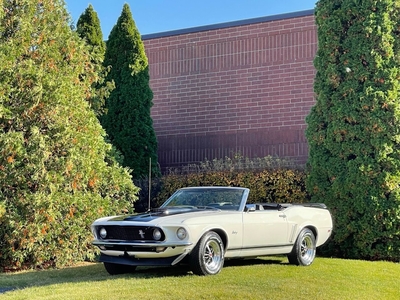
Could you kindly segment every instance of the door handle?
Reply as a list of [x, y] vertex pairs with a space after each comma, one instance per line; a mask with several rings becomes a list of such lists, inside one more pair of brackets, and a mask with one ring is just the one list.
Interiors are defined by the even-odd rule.
[[282, 214], [280, 215], [279, 216], [279, 217], [286, 218], [286, 215]]

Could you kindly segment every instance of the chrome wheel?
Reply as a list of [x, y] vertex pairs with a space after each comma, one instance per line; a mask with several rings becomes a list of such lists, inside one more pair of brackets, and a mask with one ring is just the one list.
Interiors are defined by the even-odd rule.
[[315, 247], [315, 243], [311, 234], [308, 234], [304, 235], [300, 245], [300, 254], [304, 265], [308, 265], [312, 263], [315, 257], [316, 250]]
[[224, 248], [222, 240], [218, 234], [214, 232], [208, 232], [202, 237], [190, 255], [191, 259], [190, 263], [192, 269], [195, 274], [202, 275], [214, 275], [220, 272], [223, 266], [224, 262]]
[[220, 244], [215, 240], [209, 240], [206, 244], [204, 250], [203, 257], [203, 261], [204, 265], [209, 271], [209, 273], [214, 273], [220, 269], [221, 267], [221, 262], [223, 257], [222, 254], [222, 250]]
[[304, 228], [299, 234], [295, 244], [292, 251], [288, 256], [289, 263], [297, 265], [308, 266], [314, 261], [316, 253], [316, 244], [315, 237], [312, 231], [308, 228]]

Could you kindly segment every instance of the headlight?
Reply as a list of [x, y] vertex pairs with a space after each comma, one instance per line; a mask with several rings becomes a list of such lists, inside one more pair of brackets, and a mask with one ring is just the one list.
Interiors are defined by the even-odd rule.
[[177, 233], [176, 233], [178, 238], [181, 240], [185, 239], [187, 236], [187, 232], [185, 228], [180, 227], [177, 231]]
[[154, 229], [153, 232], [153, 238], [158, 241], [159, 240], [161, 239], [162, 235], [161, 231], [158, 229]]
[[103, 227], [102, 227], [99, 232], [101, 238], [104, 239], [107, 237], [107, 232], [105, 228]]

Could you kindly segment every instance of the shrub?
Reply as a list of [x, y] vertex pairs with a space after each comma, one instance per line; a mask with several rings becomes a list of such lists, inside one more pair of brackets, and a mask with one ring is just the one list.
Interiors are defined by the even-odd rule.
[[170, 173], [162, 177], [160, 183], [160, 191], [153, 202], [157, 206], [161, 205], [169, 196], [179, 188], [193, 186], [238, 186], [250, 188], [249, 203], [262, 202], [299, 203], [308, 202], [309, 198], [305, 186], [305, 172], [298, 167], [297, 169], [279, 168], [283, 165], [288, 166], [296, 166], [289, 160], [280, 159], [269, 157], [258, 159], [250, 159], [237, 156], [235, 159], [226, 158], [221, 160], [215, 159], [211, 161], [207, 160], [197, 165], [191, 165], [180, 169], [170, 170]]

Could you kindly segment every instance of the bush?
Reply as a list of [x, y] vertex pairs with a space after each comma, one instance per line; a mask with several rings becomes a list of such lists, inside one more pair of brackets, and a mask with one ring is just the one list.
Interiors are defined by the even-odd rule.
[[[156, 197], [152, 201], [152, 206], [159, 206], [179, 188], [194, 186], [238, 186], [250, 188], [249, 202], [302, 203], [309, 201], [309, 196], [306, 191], [305, 184], [305, 172], [289, 160], [269, 157], [252, 159], [242, 157], [236, 154], [233, 159], [227, 158], [221, 159], [207, 160], [196, 165], [185, 166], [179, 169], [170, 170], [168, 174], [164, 176], [156, 183], [157, 193], [151, 193]], [[139, 203], [147, 200], [140, 197], [136, 204], [135, 208], [139, 208]], [[288, 169], [289, 166], [294, 169]]]
[[262, 170], [269, 169], [267, 170], [280, 169], [303, 169], [300, 166], [295, 164], [295, 162], [289, 159], [270, 156], [266, 156], [261, 158], [257, 157], [253, 158], [244, 157], [241, 153], [235, 153], [232, 158], [228, 157], [220, 159], [216, 159], [210, 160], [206, 159], [198, 164], [190, 164], [186, 166], [179, 168], [170, 168], [167, 173], [170, 174], [181, 174], [200, 173], [222, 171], [246, 171]]

